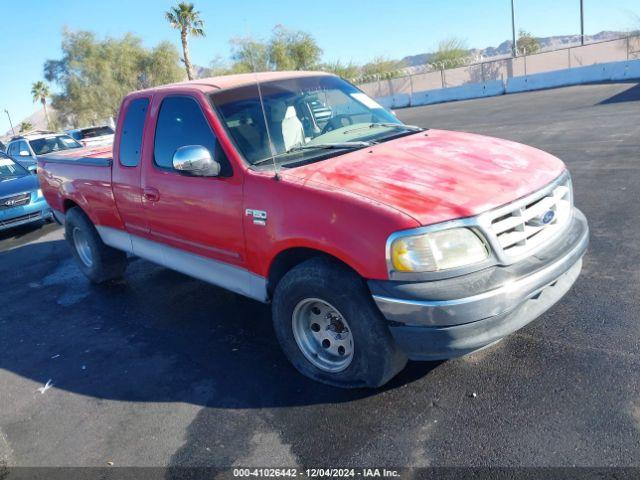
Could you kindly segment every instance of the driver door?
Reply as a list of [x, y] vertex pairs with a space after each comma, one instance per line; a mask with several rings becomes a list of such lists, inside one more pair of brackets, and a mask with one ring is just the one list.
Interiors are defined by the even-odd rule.
[[[194, 96], [171, 94], [160, 97], [154, 97], [152, 111], [159, 112], [155, 116], [156, 124], [151, 126], [155, 132], [153, 144], [143, 150], [144, 157], [141, 184], [143, 196], [142, 200], [147, 219], [150, 239], [166, 245], [230, 264], [241, 266], [245, 264], [243, 228], [242, 193], [242, 182], [239, 174], [234, 175], [226, 155], [215, 134], [200, 102]], [[178, 148], [189, 145], [201, 145], [209, 150], [213, 158], [221, 164], [220, 177], [202, 177], [190, 176], [180, 173], [173, 168], [173, 155]], [[210, 108], [207, 115], [214, 115]], [[169, 249], [164, 255], [173, 254]]]

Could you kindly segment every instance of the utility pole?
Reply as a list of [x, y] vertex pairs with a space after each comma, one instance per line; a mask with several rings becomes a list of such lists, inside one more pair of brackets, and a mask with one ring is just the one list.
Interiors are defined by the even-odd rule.
[[581, 45], [584, 45], [585, 38], [584, 31], [584, 4], [583, 6], [584, 0], [580, 0], [580, 17], [581, 37]]
[[515, 26], [515, 11], [514, 0], [511, 0], [511, 8], [512, 30], [512, 56], [515, 57], [517, 56], [516, 33]]
[[15, 132], [11, 119], [9, 112], [7, 109], [4, 109], [5, 113], [6, 113], [9, 120], [9, 121], [13, 135], [15, 136]]

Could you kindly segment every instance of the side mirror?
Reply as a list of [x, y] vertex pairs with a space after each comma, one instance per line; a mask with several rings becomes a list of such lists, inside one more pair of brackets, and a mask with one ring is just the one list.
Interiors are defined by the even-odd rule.
[[36, 164], [32, 164], [32, 165], [27, 166], [27, 170], [32, 174], [36, 175], [37, 173], [37, 166]]
[[179, 147], [173, 155], [173, 168], [179, 172], [187, 175], [209, 177], [215, 177], [219, 175], [221, 168], [219, 163], [213, 159], [210, 151], [205, 147], [198, 145], [189, 145], [187, 146]]
[[30, 153], [27, 151], [23, 150], [19, 152], [19, 156], [24, 157], [30, 157]]

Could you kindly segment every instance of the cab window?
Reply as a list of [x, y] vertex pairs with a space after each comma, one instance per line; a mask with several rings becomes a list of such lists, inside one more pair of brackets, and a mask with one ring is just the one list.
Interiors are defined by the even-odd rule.
[[128, 106], [123, 123], [122, 132], [120, 139], [119, 156], [120, 163], [124, 166], [131, 167], [137, 166], [139, 162], [141, 149], [144, 126], [149, 100], [148, 98], [139, 98], [131, 101]]
[[165, 169], [173, 169], [173, 155], [179, 147], [190, 145], [201, 145], [208, 149], [214, 159], [221, 164], [221, 176], [230, 176], [230, 166], [222, 149], [199, 105], [194, 98], [182, 96], [172, 96], [164, 99], [161, 105], [156, 127], [154, 146], [154, 163], [159, 167]]

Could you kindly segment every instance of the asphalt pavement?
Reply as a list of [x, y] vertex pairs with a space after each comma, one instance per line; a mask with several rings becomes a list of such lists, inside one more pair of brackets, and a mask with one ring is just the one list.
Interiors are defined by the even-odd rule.
[[297, 374], [281, 353], [272, 330], [269, 307], [138, 259], [132, 261], [124, 281], [106, 287], [91, 286], [76, 268], [58, 225], [24, 227], [0, 234], [0, 463], [22, 466], [330, 466], [640, 466], [640, 84], [633, 83], [582, 86], [398, 110], [397, 115], [407, 123], [486, 134], [523, 142], [546, 150], [566, 161], [573, 175], [576, 205], [586, 213], [591, 227], [591, 244], [580, 279], [566, 297], [541, 318], [486, 351], [441, 363], [413, 363], [382, 390], [343, 391], [315, 383]]

